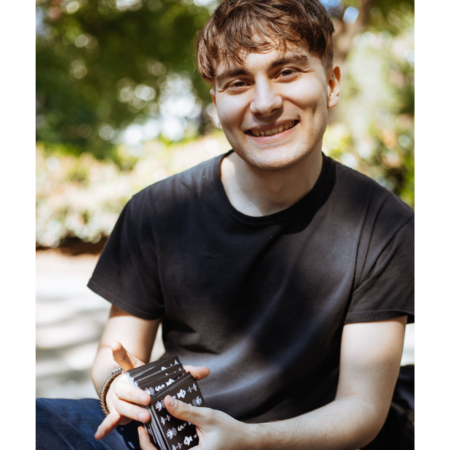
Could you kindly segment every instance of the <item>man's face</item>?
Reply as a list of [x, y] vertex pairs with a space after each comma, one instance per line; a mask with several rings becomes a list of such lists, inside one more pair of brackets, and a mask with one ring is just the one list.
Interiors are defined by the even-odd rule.
[[321, 59], [311, 55], [305, 48], [289, 46], [285, 52], [273, 49], [260, 53], [249, 53], [241, 66], [234, 62], [229, 66], [221, 62], [216, 69], [217, 74], [211, 94], [216, 105], [219, 119], [225, 134], [236, 153], [251, 166], [264, 170], [277, 170], [289, 167], [315, 151], [321, 152], [322, 138], [327, 125], [328, 109], [333, 107], [338, 103], [340, 71], [338, 67], [324, 68]]

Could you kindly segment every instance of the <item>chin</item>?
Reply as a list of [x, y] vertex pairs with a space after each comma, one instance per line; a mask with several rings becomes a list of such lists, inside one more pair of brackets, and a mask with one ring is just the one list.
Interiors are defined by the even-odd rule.
[[253, 167], [262, 171], [275, 171], [286, 170], [294, 166], [305, 158], [311, 152], [303, 151], [292, 152], [292, 150], [286, 151], [274, 149], [272, 150], [266, 149], [266, 150], [251, 152], [242, 152], [236, 151], [237, 154], [248, 164]]

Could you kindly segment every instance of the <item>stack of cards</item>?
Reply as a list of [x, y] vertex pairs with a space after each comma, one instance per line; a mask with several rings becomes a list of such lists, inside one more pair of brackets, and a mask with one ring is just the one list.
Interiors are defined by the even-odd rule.
[[126, 372], [130, 383], [149, 393], [151, 397], [151, 403], [147, 407], [151, 417], [149, 422], [144, 424], [147, 431], [161, 450], [186, 450], [197, 445], [199, 441], [195, 425], [178, 419], [169, 414], [164, 403], [165, 396], [170, 395], [174, 398], [195, 406], [206, 406], [197, 382], [191, 374], [185, 371], [176, 355], [159, 361], [150, 363]]

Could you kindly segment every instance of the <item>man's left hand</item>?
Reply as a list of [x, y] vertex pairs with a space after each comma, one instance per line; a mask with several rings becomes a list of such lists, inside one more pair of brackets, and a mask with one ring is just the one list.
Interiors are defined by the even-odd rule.
[[[245, 449], [251, 447], [252, 440], [251, 425], [240, 422], [220, 411], [202, 407], [195, 407], [177, 400], [170, 396], [166, 396], [164, 401], [168, 412], [173, 416], [184, 421], [190, 422], [197, 426], [197, 434], [199, 438], [199, 445], [191, 449], [194, 450], [223, 450], [233, 448]], [[142, 450], [157, 450], [151, 443], [148, 435], [143, 427], [139, 427], [139, 435], [140, 445]]]

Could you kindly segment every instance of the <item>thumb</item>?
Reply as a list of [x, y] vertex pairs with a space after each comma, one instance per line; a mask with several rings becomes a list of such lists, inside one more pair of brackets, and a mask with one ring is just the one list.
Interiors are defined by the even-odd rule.
[[173, 416], [181, 420], [189, 422], [197, 426], [201, 427], [207, 424], [210, 420], [210, 416], [213, 411], [209, 408], [199, 407], [195, 407], [175, 399], [169, 395], [164, 398], [164, 402], [168, 412]]
[[126, 371], [144, 365], [144, 363], [126, 350], [119, 341], [114, 341], [111, 345], [114, 360]]

